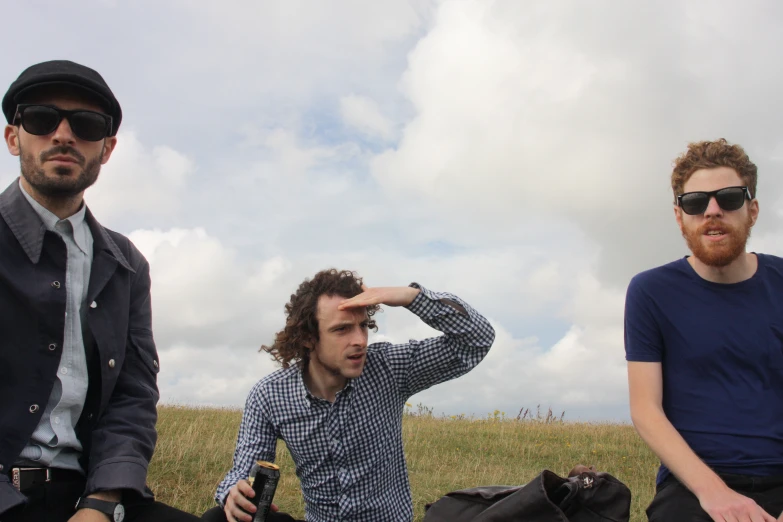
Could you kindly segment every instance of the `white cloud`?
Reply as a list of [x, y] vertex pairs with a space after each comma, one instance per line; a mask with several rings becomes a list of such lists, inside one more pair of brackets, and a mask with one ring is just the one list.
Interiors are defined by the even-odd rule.
[[[776, 137], [762, 136], [760, 129], [774, 125], [763, 106], [752, 101], [754, 88], [740, 77], [726, 83], [725, 70], [701, 56], [721, 56], [721, 63], [742, 63], [749, 56], [755, 63], [766, 47], [752, 39], [719, 39], [717, 34], [737, 33], [728, 9], [715, 9], [707, 19], [693, 18], [683, 27], [681, 6], [674, 3], [657, 4], [654, 11], [636, 5], [614, 6], [605, 12], [583, 4], [566, 2], [536, 6], [512, 1], [485, 2], [456, 0], [441, 2], [431, 28], [410, 53], [400, 86], [416, 112], [403, 129], [399, 143], [372, 160], [372, 174], [387, 191], [401, 200], [414, 199], [439, 214], [459, 207], [473, 210], [453, 215], [463, 226], [493, 228], [508, 221], [543, 222], [559, 218], [576, 223], [602, 250], [600, 277], [623, 286], [634, 272], [679, 256], [684, 248], [671, 219], [669, 177], [672, 159], [684, 149], [688, 141], [724, 136], [745, 144], [762, 168], [767, 199], [774, 200], [783, 194], [783, 183], [773, 175], [766, 155], [779, 150], [779, 132], [771, 131]], [[783, 85], [783, 74], [763, 66], [754, 70], [754, 85]], [[769, 23], [761, 13], [745, 13], [763, 26]], [[756, 109], [739, 109], [737, 97], [753, 104]], [[779, 36], [765, 36], [765, 45], [782, 43]], [[665, 42], [652, 35], [669, 34]]]
[[354, 127], [363, 133], [372, 137], [376, 137], [387, 141], [394, 137], [394, 128], [392, 123], [387, 117], [383, 115], [377, 103], [373, 100], [363, 96], [353, 95], [345, 96], [340, 99], [340, 109], [342, 117], [347, 125]]
[[459, 379], [424, 392], [413, 398], [414, 402], [421, 402], [434, 407], [436, 412], [451, 414], [492, 411], [498, 409], [514, 416], [522, 407], [533, 408], [540, 403], [544, 410], [550, 407], [558, 412], [567, 411], [570, 420], [605, 418], [620, 419], [626, 416], [624, 407], [627, 402], [627, 383], [623, 344], [622, 323], [623, 293], [599, 287], [592, 276], [585, 274], [579, 277], [576, 292], [567, 297], [568, 309], [566, 319], [572, 325], [558, 341], [551, 346], [542, 345], [536, 337], [515, 338], [503, 325], [493, 321], [497, 334], [495, 344], [486, 358], [474, 371]]
[[118, 144], [108, 162], [102, 169], [98, 182], [86, 192], [85, 198], [93, 212], [107, 223], [125, 217], [129, 214], [137, 215], [142, 214], [145, 218], [176, 215], [181, 201], [181, 192], [195, 168], [193, 161], [183, 154], [166, 146], [156, 146], [151, 148], [140, 141], [134, 131], [121, 131], [118, 135]]
[[257, 263], [241, 259], [234, 250], [224, 245], [219, 239], [210, 236], [202, 229], [172, 229], [167, 231], [153, 230], [136, 230], [128, 236], [151, 263], [153, 311], [156, 339], [163, 350], [181, 344], [201, 348], [220, 345], [232, 347], [241, 351], [252, 347], [256, 349], [270, 338], [281, 317], [282, 304], [268, 299], [267, 292], [286, 282], [291, 263], [282, 257], [272, 257]]
[[208, 405], [238, 407], [242, 406], [249, 390], [261, 377], [274, 369], [272, 361], [252, 351], [240, 352], [224, 346], [214, 346], [205, 349], [186, 345], [177, 345], [160, 353], [161, 367], [158, 380], [161, 402], [194, 405]]

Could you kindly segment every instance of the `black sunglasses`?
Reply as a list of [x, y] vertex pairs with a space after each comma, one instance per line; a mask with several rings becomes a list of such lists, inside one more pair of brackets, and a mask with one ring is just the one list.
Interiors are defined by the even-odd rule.
[[93, 111], [80, 109], [74, 110], [66, 110], [50, 105], [26, 104], [19, 104], [17, 108], [16, 118], [14, 120], [14, 125], [20, 122], [25, 131], [33, 135], [44, 136], [54, 132], [60, 124], [63, 118], [67, 119], [75, 136], [83, 140], [93, 142], [102, 140], [110, 133], [112, 125], [112, 118], [108, 115]]
[[712, 197], [714, 197], [720, 208], [726, 211], [732, 211], [740, 209], [744, 204], [745, 199], [751, 200], [753, 199], [747, 187], [741, 186], [728, 187], [714, 191], [708, 192], [701, 191], [685, 193], [677, 196], [677, 204], [687, 215], [696, 215], [703, 214], [706, 210]]

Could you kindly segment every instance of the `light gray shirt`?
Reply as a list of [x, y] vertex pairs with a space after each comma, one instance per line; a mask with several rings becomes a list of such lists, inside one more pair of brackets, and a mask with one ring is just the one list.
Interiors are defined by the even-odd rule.
[[20, 186], [25, 197], [42, 220], [46, 229], [60, 235], [67, 246], [67, 264], [65, 286], [67, 298], [63, 349], [55, 382], [45, 411], [29, 442], [20, 455], [18, 464], [27, 466], [50, 467], [83, 471], [78, 461], [82, 448], [76, 434], [75, 428], [83, 409], [88, 390], [88, 371], [82, 331], [82, 324], [86, 317], [85, 305], [92, 262], [93, 248], [93, 237], [85, 220], [86, 206], [82, 205], [81, 209], [74, 215], [62, 220], [34, 200], [21, 186], [21, 179]]

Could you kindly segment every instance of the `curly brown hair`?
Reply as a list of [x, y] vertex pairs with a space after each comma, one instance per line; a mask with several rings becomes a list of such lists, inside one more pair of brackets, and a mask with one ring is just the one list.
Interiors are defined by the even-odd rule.
[[[281, 363], [283, 368], [287, 368], [293, 363], [303, 369], [309, 359], [309, 351], [305, 344], [317, 342], [319, 338], [319, 330], [317, 316], [317, 304], [321, 295], [350, 298], [362, 293], [362, 279], [354, 272], [345, 270], [339, 271], [333, 268], [319, 272], [311, 279], [307, 279], [300, 284], [295, 294], [291, 294], [290, 301], [285, 305], [286, 323], [284, 329], [276, 334], [274, 342], [271, 346], [264, 345], [260, 349], [272, 355], [274, 360]], [[379, 304], [366, 307], [369, 328], [377, 332], [377, 324], [372, 318], [380, 309]]]
[[676, 197], [683, 193], [684, 185], [695, 171], [702, 169], [708, 169], [720, 167], [727, 167], [735, 170], [748, 188], [752, 198], [756, 198], [757, 174], [757, 166], [751, 162], [743, 148], [739, 145], [730, 145], [726, 139], [722, 138], [716, 141], [705, 141], [690, 143], [687, 151], [678, 157], [674, 162], [674, 166], [671, 178], [671, 183], [676, 205]]

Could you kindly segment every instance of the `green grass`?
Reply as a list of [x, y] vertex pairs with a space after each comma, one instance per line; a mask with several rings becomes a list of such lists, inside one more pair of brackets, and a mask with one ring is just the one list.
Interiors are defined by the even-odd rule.
[[[406, 414], [403, 423], [403, 435], [417, 521], [422, 520], [425, 504], [433, 502], [449, 491], [481, 485], [525, 483], [545, 468], [565, 476], [575, 464], [595, 465], [599, 470], [610, 473], [626, 484], [632, 491], [631, 521], [645, 521], [644, 510], [654, 494], [654, 477], [658, 462], [630, 425], [558, 422], [509, 419], [497, 412], [485, 419], [438, 418], [419, 408], [419, 414]], [[159, 500], [198, 515], [214, 505], [212, 500], [216, 487], [231, 466], [235, 442], [241, 415], [241, 411], [167, 406], [159, 407], [159, 440], [155, 456], [150, 466], [149, 483]], [[304, 507], [292, 461], [282, 441], [278, 446], [277, 462], [281, 467], [281, 480], [274, 501], [283, 510], [303, 519]]]

